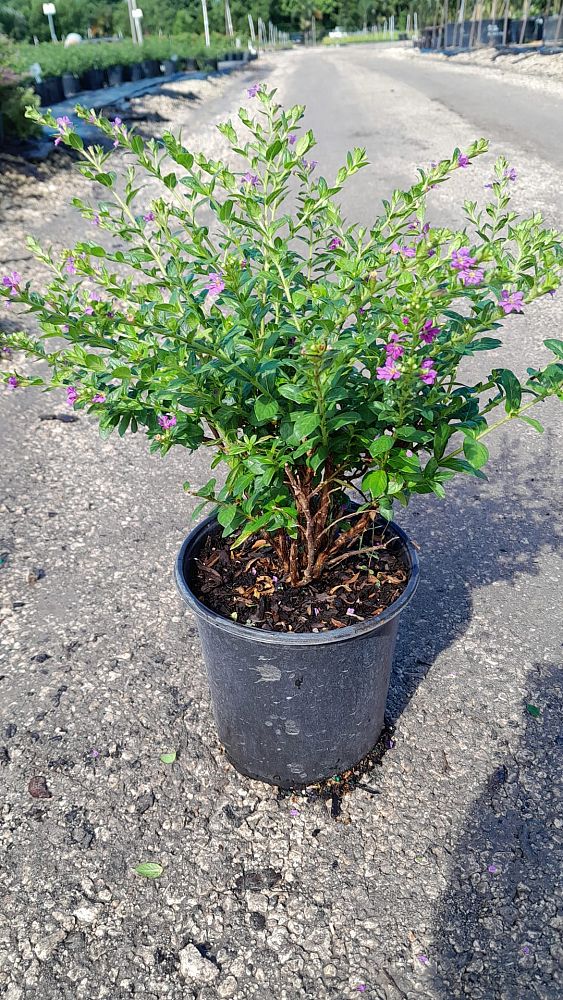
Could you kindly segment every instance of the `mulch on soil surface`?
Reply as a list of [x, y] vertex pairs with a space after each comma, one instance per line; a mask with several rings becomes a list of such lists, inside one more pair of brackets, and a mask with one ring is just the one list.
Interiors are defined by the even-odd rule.
[[319, 579], [301, 587], [291, 587], [279, 563], [276, 553], [266, 537], [254, 536], [232, 552], [228, 539], [222, 539], [219, 533], [208, 537], [198, 559], [192, 585], [195, 594], [205, 606], [226, 618], [230, 618], [239, 624], [276, 632], [318, 632], [350, 626], [379, 614], [400, 596], [408, 583], [408, 572], [400, 557], [392, 552], [394, 538], [386, 528], [380, 528], [362, 538], [361, 547], [382, 546], [376, 551], [368, 554], [350, 551], [350, 557], [327, 569]]

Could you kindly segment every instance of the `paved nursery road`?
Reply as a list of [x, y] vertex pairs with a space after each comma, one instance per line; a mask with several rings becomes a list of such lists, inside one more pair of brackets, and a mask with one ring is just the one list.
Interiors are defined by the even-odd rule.
[[[6, 392], [2, 399], [4, 603], [0, 772], [7, 789], [2, 838], [6, 859], [0, 902], [0, 982], [6, 1000], [171, 1000], [353, 998], [363, 984], [369, 998], [450, 1000], [554, 1000], [560, 993], [556, 970], [561, 954], [554, 888], [560, 860], [556, 783], [561, 670], [557, 639], [560, 572], [554, 520], [561, 488], [556, 481], [557, 408], [544, 407], [545, 435], [511, 425], [492, 445], [491, 483], [458, 482], [444, 502], [419, 500], [400, 519], [420, 543], [424, 579], [402, 625], [389, 705], [397, 740], [377, 772], [346, 801], [340, 821], [331, 820], [324, 803], [278, 799], [273, 790], [240, 777], [225, 764], [215, 740], [195, 630], [173, 589], [172, 558], [189, 523], [180, 483], [204, 476], [203, 458], [150, 459], [142, 440], [100, 442], [87, 418], [70, 425], [38, 418], [63, 407], [51, 397]], [[308, 102], [308, 123], [318, 131], [320, 168], [330, 176], [350, 144], [366, 144], [372, 164], [346, 197], [347, 211], [368, 222], [389, 187], [411, 180], [416, 162], [428, 163], [482, 132], [494, 134], [494, 152], [505, 150], [520, 173], [514, 192], [517, 208], [541, 208], [552, 223], [562, 227], [560, 98], [544, 98], [547, 128], [530, 136], [538, 94], [447, 68], [401, 61], [396, 54], [367, 50], [293, 53], [256, 70], [278, 86], [282, 100]], [[8, 212], [0, 246], [8, 261], [21, 253], [20, 271], [33, 269], [17, 246], [24, 224], [45, 238], [69, 241], [81, 228], [65, 208], [68, 171], [25, 218]], [[544, 355], [541, 338], [561, 332], [563, 295], [508, 323], [502, 359], [520, 371]], [[176, 119], [211, 156], [224, 149], [209, 123], [236, 106], [244, 80], [239, 76], [197, 110], [178, 102]], [[435, 192], [430, 217], [455, 221], [462, 197], [480, 195], [491, 160], [461, 172]], [[130, 868], [143, 859], [162, 862], [166, 874], [154, 883], [137, 879]], [[34, 801], [26, 790], [32, 775], [45, 775], [53, 798]], [[177, 764], [160, 765], [159, 754], [175, 747]], [[188, 945], [195, 944], [204, 957], [191, 963]], [[538, 719], [526, 712], [526, 703], [542, 709]], [[528, 109], [518, 122], [517, 99]]]

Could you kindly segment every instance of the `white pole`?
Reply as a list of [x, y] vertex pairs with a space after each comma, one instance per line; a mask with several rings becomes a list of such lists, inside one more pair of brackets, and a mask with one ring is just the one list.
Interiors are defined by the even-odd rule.
[[49, 13], [47, 16], [50, 30], [51, 40], [54, 42], [58, 41], [54, 26], [53, 16]]
[[137, 36], [135, 21], [133, 17], [133, 13], [134, 5], [133, 0], [127, 0], [128, 11], [130, 23], [131, 37], [134, 45], [138, 43]]
[[252, 42], [255, 42], [255, 31], [253, 19], [252, 15], [248, 12], [248, 21], [249, 25], [250, 35]]
[[232, 39], [234, 33], [231, 15], [230, 8], [229, 0], [225, 0], [225, 14], [226, 32]]
[[316, 44], [316, 18], [314, 12], [312, 15], [312, 25], [311, 23], [312, 31], [312, 45], [315, 46]]
[[206, 47], [210, 48], [210, 39], [209, 26], [207, 6], [207, 0], [201, 0], [202, 4], [203, 19], [204, 27], [205, 41]]

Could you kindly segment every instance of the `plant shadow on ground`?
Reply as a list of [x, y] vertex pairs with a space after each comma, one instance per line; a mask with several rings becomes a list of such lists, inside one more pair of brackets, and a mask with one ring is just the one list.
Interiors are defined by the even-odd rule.
[[[438, 656], [465, 633], [473, 616], [472, 591], [498, 582], [515, 583], [523, 576], [539, 576], [541, 569], [541, 557], [559, 548], [553, 525], [554, 502], [548, 499], [549, 485], [545, 471], [556, 446], [548, 430], [527, 451], [515, 441], [503, 443], [502, 458], [491, 463], [490, 480], [496, 479], [500, 490], [495, 494], [491, 483], [468, 477], [459, 478], [449, 489], [447, 499], [440, 503], [435, 497], [423, 498], [403, 516], [397, 511], [397, 519], [420, 547], [421, 583], [411, 604], [403, 614], [399, 630], [386, 714], [387, 725], [395, 725]], [[485, 637], [494, 639], [495, 604], [491, 597], [491, 632]]]
[[473, 1000], [548, 1000], [562, 995], [558, 974], [561, 958], [560, 926], [556, 892], [563, 854], [560, 831], [555, 825], [559, 812], [561, 735], [559, 727], [563, 697], [563, 669], [545, 662], [536, 664], [527, 677], [525, 702], [541, 710], [537, 718], [524, 708], [527, 724], [520, 744], [494, 770], [482, 795], [476, 800], [456, 852], [450, 884], [441, 899], [434, 923], [435, 961], [434, 988], [439, 999], [469, 998]]

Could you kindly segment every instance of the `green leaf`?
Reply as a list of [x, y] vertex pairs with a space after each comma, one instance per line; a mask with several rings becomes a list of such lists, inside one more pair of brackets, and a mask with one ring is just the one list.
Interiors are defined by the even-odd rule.
[[519, 409], [521, 404], [522, 394], [520, 382], [513, 372], [507, 369], [500, 369], [498, 380], [504, 389], [506, 394], [506, 402], [505, 406], [506, 412], [511, 413]]
[[558, 339], [550, 338], [544, 341], [544, 345], [558, 357], [563, 359], [563, 341]]
[[232, 524], [238, 512], [238, 509], [236, 505], [225, 505], [220, 507], [217, 516], [217, 520], [222, 527], [227, 528]]
[[464, 439], [463, 449], [465, 456], [470, 463], [477, 469], [481, 468], [488, 460], [489, 454], [487, 447], [470, 436]]
[[543, 433], [544, 429], [543, 425], [537, 420], [524, 414], [519, 414], [519, 418], [531, 426], [539, 433]]
[[393, 448], [394, 442], [394, 438], [390, 436], [381, 436], [373, 441], [369, 446], [369, 451], [372, 457], [377, 457], [385, 454]]
[[148, 879], [155, 879], [161, 876], [163, 872], [163, 866], [158, 863], [150, 862], [145, 862], [137, 865], [134, 870], [139, 875]]
[[310, 145], [310, 141], [307, 135], [300, 138], [295, 145], [294, 150], [296, 157], [300, 157], [308, 151]]
[[306, 401], [306, 395], [303, 388], [289, 383], [284, 383], [277, 388], [280, 395], [292, 401], [300, 403]]
[[541, 714], [541, 710], [536, 706], [532, 704], [526, 704], [526, 709], [529, 715], [530, 715], [534, 718], [539, 718]]
[[447, 424], [443, 424], [438, 426], [434, 435], [434, 456], [438, 461], [442, 457], [449, 439], [454, 432], [454, 428]]
[[370, 493], [374, 499], [382, 496], [385, 492], [388, 480], [387, 474], [382, 470], [374, 470], [366, 475], [362, 482], [362, 490]]
[[320, 419], [318, 413], [310, 413], [298, 414], [294, 421], [294, 434], [298, 439], [307, 438], [314, 432], [319, 425]]
[[254, 404], [254, 411], [257, 419], [260, 423], [269, 421], [275, 418], [278, 412], [278, 406], [275, 400], [271, 400], [266, 397], [259, 397]]
[[175, 762], [177, 757], [176, 751], [170, 751], [172, 752], [167, 752], [160, 755], [160, 761], [165, 764], [171, 764]]

